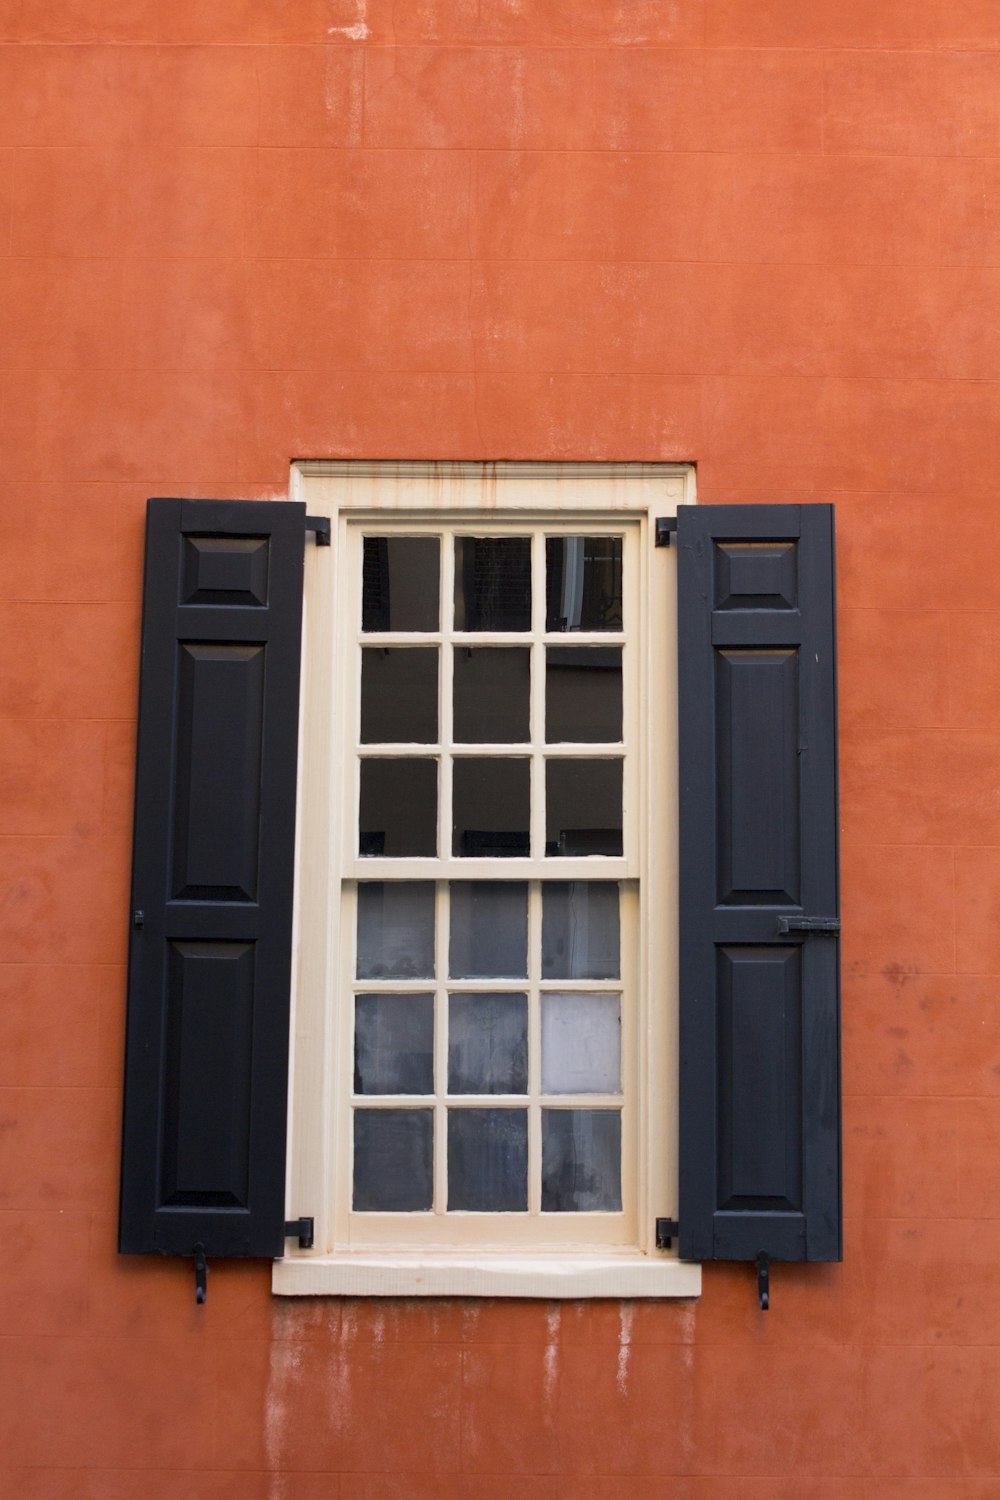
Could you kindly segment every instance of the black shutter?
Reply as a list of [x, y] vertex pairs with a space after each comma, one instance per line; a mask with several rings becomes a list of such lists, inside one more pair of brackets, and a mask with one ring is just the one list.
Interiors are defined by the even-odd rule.
[[832, 506], [681, 506], [678, 519], [680, 806], [680, 1255], [687, 1259], [836, 1260], [841, 1258], [835, 641]]
[[190, 1254], [199, 1243], [207, 1256], [281, 1255], [283, 1247], [288, 1030], [297, 734], [305, 507], [294, 503], [155, 499], [149, 502], [142, 639], [119, 1245], [122, 1252]]

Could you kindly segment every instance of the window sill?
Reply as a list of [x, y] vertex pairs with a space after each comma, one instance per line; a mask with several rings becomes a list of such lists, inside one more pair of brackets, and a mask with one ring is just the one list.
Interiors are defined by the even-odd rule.
[[701, 1264], [682, 1262], [670, 1255], [645, 1256], [638, 1254], [595, 1256], [591, 1255], [525, 1256], [386, 1255], [369, 1253], [325, 1257], [317, 1256], [290, 1257], [273, 1263], [272, 1292], [277, 1295], [434, 1296], [541, 1298], [641, 1298], [698, 1297], [701, 1291]]

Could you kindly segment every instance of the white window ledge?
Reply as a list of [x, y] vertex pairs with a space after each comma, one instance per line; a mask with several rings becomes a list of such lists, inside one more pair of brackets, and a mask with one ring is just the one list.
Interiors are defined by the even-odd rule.
[[280, 1295], [431, 1296], [542, 1298], [642, 1298], [697, 1297], [701, 1291], [701, 1266], [667, 1256], [617, 1255], [516, 1256], [396, 1255], [380, 1253], [324, 1257], [314, 1256], [292, 1257], [274, 1262], [271, 1291]]

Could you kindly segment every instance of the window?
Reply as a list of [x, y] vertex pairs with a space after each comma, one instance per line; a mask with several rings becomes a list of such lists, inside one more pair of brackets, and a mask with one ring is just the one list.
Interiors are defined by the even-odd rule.
[[[307, 556], [290, 1182], [293, 1211], [315, 1213], [317, 1244], [275, 1266], [277, 1291], [517, 1291], [527, 1294], [693, 1294], [700, 1272], [654, 1246], [654, 1218], [672, 1213], [676, 1191], [676, 1003], [670, 933], [649, 918], [675, 879], [669, 771], [676, 734], [669, 692], [675, 559], [653, 549], [653, 521], [693, 496], [693, 473], [685, 468], [509, 465], [485, 475], [480, 466], [411, 466], [309, 465], [299, 471], [307, 512], [330, 514], [332, 547]], [[649, 778], [651, 745], [665, 776]]]
[[685, 468], [331, 464], [300, 467], [294, 503], [155, 499], [148, 502], [118, 1248], [127, 1253], [273, 1257], [278, 1291], [608, 1295], [692, 1293], [701, 1259], [838, 1260], [841, 1252], [833, 509], [825, 505], [690, 505], [692, 476]]

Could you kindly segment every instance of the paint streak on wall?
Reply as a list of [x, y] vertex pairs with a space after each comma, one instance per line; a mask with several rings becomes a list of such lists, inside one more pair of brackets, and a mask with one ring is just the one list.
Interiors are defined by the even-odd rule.
[[634, 1303], [622, 1301], [619, 1307], [619, 1333], [616, 1382], [619, 1393], [624, 1396], [628, 1390], [629, 1365], [631, 1349], [632, 1328], [634, 1317]]
[[356, 41], [362, 41], [368, 38], [370, 32], [366, 20], [367, 0], [357, 0], [357, 20], [353, 24], [345, 26], [328, 26], [328, 34], [332, 36], [337, 35], [342, 35]]
[[546, 1312], [546, 1341], [544, 1357], [544, 1393], [546, 1405], [550, 1408], [555, 1400], [558, 1365], [559, 1343], [561, 1324], [561, 1303], [551, 1303]]

